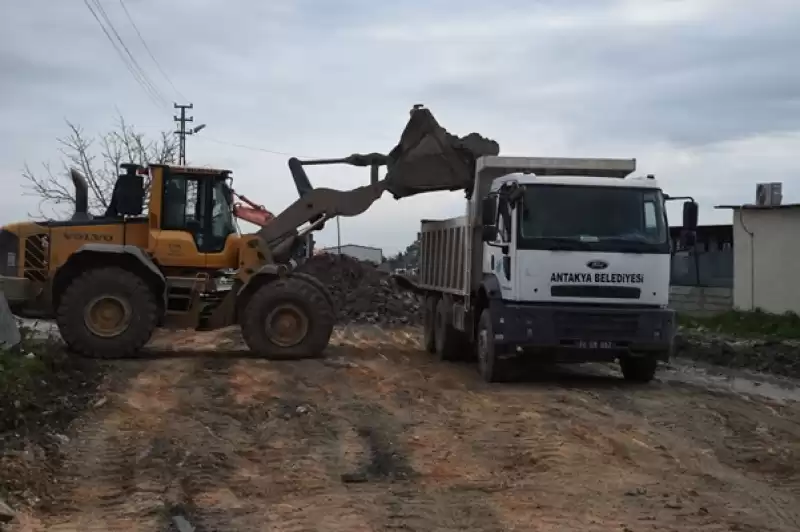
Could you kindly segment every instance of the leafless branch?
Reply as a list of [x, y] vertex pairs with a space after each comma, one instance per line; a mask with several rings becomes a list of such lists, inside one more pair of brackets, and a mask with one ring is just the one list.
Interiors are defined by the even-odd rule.
[[[85, 176], [89, 187], [89, 208], [93, 211], [104, 211], [109, 205], [120, 164], [130, 162], [139, 164], [156, 163], [171, 163], [177, 160], [177, 140], [168, 132], [161, 132], [158, 137], [151, 139], [139, 132], [120, 115], [114, 129], [94, 137], [87, 136], [80, 126], [67, 120], [68, 135], [58, 139], [61, 155], [61, 172], [53, 172], [48, 162], [43, 164], [43, 172], [34, 172], [26, 163], [22, 174], [26, 182], [24, 194], [40, 198], [39, 217], [46, 218], [43, 207], [47, 206], [61, 218], [75, 204], [75, 193], [68, 169], [73, 166]], [[145, 184], [149, 196], [149, 180]]]

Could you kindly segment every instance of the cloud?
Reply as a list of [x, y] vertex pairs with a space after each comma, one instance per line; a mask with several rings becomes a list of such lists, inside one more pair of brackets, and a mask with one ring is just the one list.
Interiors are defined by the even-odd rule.
[[[231, 143], [308, 156], [339, 156], [358, 151], [386, 151], [396, 143], [411, 104], [426, 103], [445, 127], [461, 135], [477, 130], [499, 141], [505, 153], [534, 155], [636, 157], [641, 172], [656, 173], [669, 193], [695, 195], [702, 203], [701, 222], [726, 221], [727, 214], [712, 211], [713, 204], [751, 201], [755, 182], [782, 180], [787, 201], [800, 197], [792, 177], [797, 171], [796, 153], [800, 153], [800, 80], [795, 55], [800, 43], [800, 4], [793, 0], [539, 0], [486, 2], [433, 0], [386, 3], [349, 0], [334, 3], [317, 0], [256, 1], [125, 0], [125, 4], [160, 63], [181, 92], [195, 104], [195, 121], [209, 127], [188, 142], [192, 162], [233, 168], [237, 187], [277, 212], [297, 198], [283, 156], [235, 147]], [[17, 190], [22, 164], [58, 159], [56, 137], [65, 134], [64, 117], [98, 133], [113, 126], [117, 109], [148, 133], [171, 128], [172, 106], [154, 106], [130, 75], [83, 3], [33, 1], [6, 5], [0, 27], [0, 87], [4, 120], [0, 125], [0, 172], [7, 187]], [[386, 197], [363, 216], [342, 221], [343, 240], [398, 250], [414, 238], [420, 219], [460, 215], [464, 209], [462, 194], [442, 193], [396, 201]], [[179, 98], [153, 64], [117, 2], [102, 4], [134, 55], [169, 100]], [[345, 189], [368, 182], [363, 169], [331, 167], [310, 171], [313, 183]], [[36, 205], [32, 198], [0, 197], [4, 221], [22, 218]], [[329, 224], [317, 239], [325, 245], [336, 243], [335, 224]]]

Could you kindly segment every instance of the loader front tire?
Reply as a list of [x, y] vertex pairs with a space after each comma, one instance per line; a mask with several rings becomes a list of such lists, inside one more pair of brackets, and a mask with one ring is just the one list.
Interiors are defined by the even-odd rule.
[[149, 341], [157, 324], [159, 311], [156, 296], [150, 286], [135, 273], [119, 267], [103, 267], [89, 270], [72, 280], [61, 296], [56, 315], [57, 324], [62, 338], [71, 350], [83, 356], [94, 358], [123, 358], [132, 356]]
[[335, 321], [334, 310], [323, 292], [313, 284], [299, 277], [289, 277], [274, 280], [258, 288], [252, 295], [244, 308], [241, 320], [242, 333], [246, 344], [257, 355], [271, 359], [290, 359], [320, 356], [329, 343]]

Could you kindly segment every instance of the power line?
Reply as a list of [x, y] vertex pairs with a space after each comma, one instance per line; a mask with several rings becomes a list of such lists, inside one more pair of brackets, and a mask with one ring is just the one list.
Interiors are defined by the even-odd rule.
[[84, 0], [84, 3], [100, 26], [102, 30], [117, 53], [125, 66], [140, 86], [146, 93], [151, 102], [158, 107], [159, 103], [156, 97], [143, 82], [140, 75], [132, 66], [122, 51], [112, 37], [92, 7], [87, 0]]
[[167, 105], [167, 100], [163, 95], [157, 86], [149, 77], [130, 51], [117, 31], [99, 0], [92, 0], [100, 13], [129, 57], [136, 69], [140, 72], [142, 77], [150, 88], [151, 87], [158, 98], [162, 101], [165, 106]]
[[314, 157], [299, 155], [252, 146], [229, 142], [216, 139], [204, 135], [197, 138], [220, 144], [232, 146], [255, 151], [259, 151], [275, 155], [290, 157], [294, 157], [310, 159]]
[[124, 0], [120, 0], [120, 3], [127, 17], [137, 34], [142, 44], [152, 60], [162, 75], [182, 101], [188, 100], [177, 88], [155, 57], [151, 50], [130, 14], [125, 4]]
[[[167, 105], [167, 101], [155, 85], [148, 77], [136, 60], [119, 35], [102, 7], [97, 0], [91, 0], [97, 9], [97, 12], [87, 0], [84, 0], [84, 3], [100, 26], [104, 33], [127, 68], [155, 105], [163, 107]], [[119, 45], [111, 35], [101, 19], [101, 15], [116, 36]]]

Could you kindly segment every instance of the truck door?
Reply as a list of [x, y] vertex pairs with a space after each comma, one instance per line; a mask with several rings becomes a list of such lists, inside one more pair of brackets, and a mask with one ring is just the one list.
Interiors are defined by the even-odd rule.
[[513, 235], [515, 223], [514, 209], [507, 193], [502, 188], [498, 196], [498, 245], [490, 247], [492, 267], [499, 282], [503, 299], [508, 300], [513, 299], [516, 266], [514, 258], [516, 253]]

